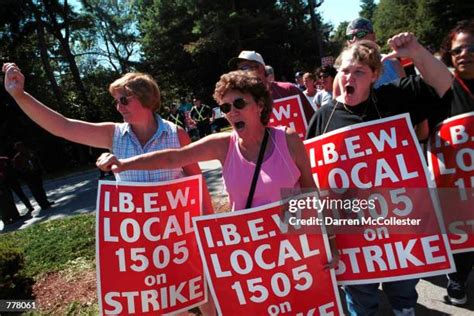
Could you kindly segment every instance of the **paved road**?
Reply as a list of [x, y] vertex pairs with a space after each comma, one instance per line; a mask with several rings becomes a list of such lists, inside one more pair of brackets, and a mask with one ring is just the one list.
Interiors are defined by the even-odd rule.
[[[56, 202], [55, 206], [51, 209], [44, 212], [38, 210], [34, 212], [34, 217], [22, 222], [22, 221], [4, 228], [0, 221], [0, 231], [6, 232], [18, 229], [23, 229], [35, 223], [64, 217], [77, 214], [90, 213], [95, 211], [96, 196], [99, 171], [95, 170], [91, 170], [79, 174], [75, 174], [64, 178], [48, 181], [44, 184], [49, 197]], [[441, 316], [442, 315], [474, 315], [474, 273], [471, 273], [470, 282], [471, 286], [468, 294], [471, 299], [470, 303], [462, 308], [449, 305], [445, 302], [444, 297], [446, 293], [445, 288], [447, 281], [445, 276], [430, 278], [421, 280], [417, 287], [419, 298], [417, 308], [417, 315]], [[212, 161], [200, 164], [205, 176], [212, 196], [225, 196], [222, 186], [220, 163], [216, 161]], [[381, 292], [380, 295], [384, 303], [381, 305], [379, 315], [390, 315], [390, 309]], [[23, 213], [27, 211], [21, 203], [16, 203], [20, 211]]]

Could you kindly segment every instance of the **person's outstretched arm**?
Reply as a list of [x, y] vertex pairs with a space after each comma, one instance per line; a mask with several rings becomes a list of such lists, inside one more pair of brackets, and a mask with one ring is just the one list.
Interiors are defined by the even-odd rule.
[[[203, 214], [205, 215], [213, 213], [212, 201], [209, 192], [207, 184], [205, 179], [203, 175], [202, 180], [203, 178]], [[189, 176], [200, 174], [202, 174], [202, 171], [197, 163], [193, 163], [193, 164], [182, 167], [186, 175]], [[182, 128], [178, 127], [178, 136], [181, 147], [191, 144], [191, 141], [187, 133]]]
[[67, 118], [46, 106], [25, 91], [24, 90], [25, 77], [15, 63], [5, 63], [2, 68], [5, 75], [5, 90], [9, 93], [24, 112], [35, 122], [43, 128], [55, 135], [74, 142], [94, 147], [111, 149], [113, 136], [115, 125], [114, 123], [91, 123]]
[[441, 61], [437, 59], [425, 48], [420, 44], [418, 42], [415, 36], [411, 33], [405, 32], [407, 33], [401, 33], [388, 40], [389, 45], [393, 51], [387, 55], [383, 57], [383, 60], [396, 57], [410, 57], [419, 71], [425, 82], [434, 88], [439, 96], [442, 97], [452, 84], [453, 77], [447, 67]]
[[102, 154], [97, 160], [96, 164], [101, 170], [106, 171], [111, 170], [114, 172], [120, 172], [128, 170], [141, 170], [164, 169], [169, 169], [192, 165], [200, 161], [205, 161], [217, 159], [224, 163], [229, 143], [230, 134], [226, 133], [216, 133], [208, 136], [200, 140], [178, 149], [166, 149], [152, 152], [124, 159], [120, 159], [109, 153]]

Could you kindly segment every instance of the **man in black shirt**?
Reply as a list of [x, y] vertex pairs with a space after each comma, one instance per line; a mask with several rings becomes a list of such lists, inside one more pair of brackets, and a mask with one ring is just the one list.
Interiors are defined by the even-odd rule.
[[180, 110], [178, 109], [178, 105], [173, 103], [169, 112], [166, 119], [171, 122], [178, 126], [182, 127], [184, 130], [185, 126], [185, 117], [184, 113]]
[[193, 100], [194, 105], [191, 110], [190, 113], [191, 118], [195, 121], [199, 132], [199, 138], [201, 138], [211, 134], [211, 129], [210, 120], [212, 116], [212, 110], [208, 105], [202, 104], [199, 98], [195, 97]]

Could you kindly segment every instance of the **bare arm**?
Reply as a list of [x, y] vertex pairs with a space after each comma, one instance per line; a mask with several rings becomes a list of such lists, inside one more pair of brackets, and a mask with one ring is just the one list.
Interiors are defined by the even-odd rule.
[[127, 170], [171, 169], [190, 165], [200, 161], [205, 161], [217, 159], [224, 163], [225, 158], [229, 141], [230, 134], [226, 133], [219, 133], [210, 135], [198, 141], [178, 149], [167, 149], [144, 154], [124, 159], [117, 159], [114, 155], [107, 154], [100, 156], [96, 163], [98, 167], [104, 170], [111, 170], [115, 172], [121, 172]]
[[94, 147], [111, 149], [113, 136], [115, 125], [114, 123], [91, 123], [67, 118], [46, 106], [29, 94], [24, 91], [24, 83], [25, 79], [19, 68], [14, 63], [8, 63], [3, 65], [3, 70], [5, 73], [5, 88], [9, 94], [13, 97], [22, 110], [36, 123], [54, 135], [61, 137], [74, 142]]
[[439, 60], [434, 57], [431, 53], [420, 44], [418, 42], [415, 36], [411, 33], [401, 33], [388, 40], [388, 43], [391, 47], [393, 51], [389, 55], [384, 56], [383, 60], [396, 57], [410, 57], [414, 62], [414, 64], [420, 72], [424, 80], [435, 89], [438, 94], [441, 98], [451, 86], [453, 78], [447, 67]]
[[[203, 204], [204, 208], [203, 211], [204, 215], [211, 214], [213, 213], [212, 201], [209, 193], [206, 181], [204, 177], [202, 177], [203, 181]], [[184, 171], [187, 176], [202, 174], [202, 171], [197, 163], [193, 163], [193, 164], [182, 167]], [[191, 141], [187, 133], [182, 128], [178, 127], [178, 136], [181, 147], [191, 144]]]
[[306, 150], [303, 143], [296, 132], [294, 130], [287, 128], [286, 131], [286, 138], [290, 153], [301, 174], [299, 181], [300, 187], [305, 189], [310, 188], [315, 189], [316, 185], [312, 176], [311, 172], [311, 168], [308, 155], [307, 156]]

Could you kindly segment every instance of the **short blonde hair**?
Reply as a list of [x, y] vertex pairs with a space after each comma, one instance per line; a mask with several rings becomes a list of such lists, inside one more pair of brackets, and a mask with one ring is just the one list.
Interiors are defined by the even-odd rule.
[[344, 49], [341, 53], [336, 60], [335, 64], [338, 68], [341, 65], [343, 57], [348, 54], [349, 54], [352, 59], [360, 63], [367, 65], [373, 72], [377, 73], [377, 77], [381, 74], [382, 68], [381, 56], [378, 45], [375, 42], [367, 40], [362, 40], [354, 43]]
[[160, 91], [157, 83], [150, 75], [138, 72], [132, 72], [126, 74], [120, 78], [111, 83], [109, 87], [109, 93], [112, 94], [118, 91], [124, 92], [126, 96], [132, 95], [137, 97], [143, 107], [148, 108], [154, 112], [160, 111], [161, 102], [160, 97], [161, 99]]
[[303, 80], [307, 78], [311, 80], [316, 81], [316, 76], [312, 73], [306, 72], [303, 76]]

